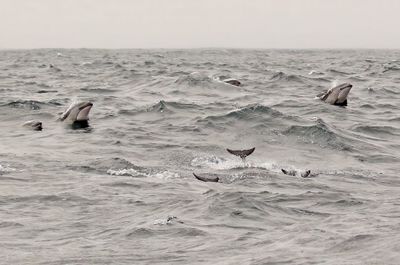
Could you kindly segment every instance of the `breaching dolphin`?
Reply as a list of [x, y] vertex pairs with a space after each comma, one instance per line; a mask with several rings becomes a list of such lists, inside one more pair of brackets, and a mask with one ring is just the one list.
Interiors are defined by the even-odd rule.
[[66, 122], [71, 125], [74, 129], [81, 128], [85, 128], [89, 126], [88, 119], [89, 121], [89, 113], [93, 105], [93, 103], [85, 101], [85, 102], [72, 103], [66, 111], [60, 116], [59, 120]]
[[317, 98], [318, 98], [329, 104], [334, 105], [343, 106], [347, 106], [347, 97], [352, 87], [352, 85], [348, 83], [344, 83], [333, 87], [325, 92], [318, 95], [317, 94]]

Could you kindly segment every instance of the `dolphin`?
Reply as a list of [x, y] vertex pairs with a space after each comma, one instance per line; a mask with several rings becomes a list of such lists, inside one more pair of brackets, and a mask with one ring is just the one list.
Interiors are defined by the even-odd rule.
[[41, 131], [43, 129], [42, 124], [42, 122], [40, 121], [35, 120], [31, 120], [26, 122], [22, 125], [22, 126], [32, 129], [36, 131]]
[[347, 106], [347, 97], [352, 87], [352, 85], [348, 83], [344, 83], [333, 87], [325, 92], [318, 95], [317, 96], [317, 97], [325, 102], [330, 104], [332, 105], [343, 106]]
[[238, 156], [243, 160], [248, 156], [252, 154], [255, 150], [255, 147], [252, 148], [247, 150], [236, 150], [226, 149], [228, 152], [236, 156]]
[[193, 173], [194, 177], [199, 180], [205, 182], [219, 182], [219, 177], [215, 177], [217, 176], [213, 177], [214, 176], [209, 177], [210, 176], [205, 177], [197, 175], [198, 174]]
[[238, 80], [233, 78], [228, 78], [221, 81], [223, 81], [223, 82], [236, 86], [240, 86], [241, 84], [242, 83]]
[[81, 128], [85, 128], [89, 126], [88, 119], [89, 121], [89, 113], [93, 105], [93, 103], [85, 101], [85, 102], [72, 103], [66, 111], [62, 114], [61, 115], [59, 119], [60, 121], [64, 121], [71, 125], [74, 129]]
[[[295, 176], [299, 173], [297, 171], [293, 170], [289, 170], [281, 169], [281, 171], [286, 175]], [[310, 175], [311, 171], [312, 170], [306, 170], [306, 171], [301, 173], [300, 171], [300, 176], [304, 178], [306, 178]]]

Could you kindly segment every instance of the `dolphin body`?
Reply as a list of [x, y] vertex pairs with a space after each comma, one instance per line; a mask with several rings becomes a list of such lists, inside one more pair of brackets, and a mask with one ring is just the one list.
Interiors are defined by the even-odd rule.
[[223, 82], [236, 86], [241, 86], [241, 82], [239, 80], [232, 78], [229, 78], [222, 80]]
[[41, 131], [43, 129], [42, 124], [42, 122], [40, 121], [34, 120], [30, 120], [32, 121], [28, 121], [23, 124], [24, 127], [29, 128], [36, 131]]
[[193, 172], [194, 177], [199, 180], [205, 182], [219, 182], [219, 177], [209, 176], [203, 177], [205, 176], [200, 176], [196, 174]]
[[89, 113], [93, 105], [93, 103], [85, 101], [85, 102], [72, 103], [66, 111], [60, 116], [59, 120], [65, 122], [69, 124], [75, 129], [81, 128], [85, 128], [89, 126], [88, 119], [89, 121]]
[[317, 94], [317, 98], [321, 99], [323, 101], [332, 105], [343, 106], [347, 106], [347, 97], [352, 87], [352, 85], [348, 83], [344, 83], [337, 86], [333, 87], [325, 92], [318, 95]]
[[282, 173], [284, 173], [286, 175], [295, 176], [299, 175], [303, 178], [306, 178], [310, 176], [311, 170], [307, 170], [303, 172], [298, 172], [295, 170], [291, 170], [281, 169]]

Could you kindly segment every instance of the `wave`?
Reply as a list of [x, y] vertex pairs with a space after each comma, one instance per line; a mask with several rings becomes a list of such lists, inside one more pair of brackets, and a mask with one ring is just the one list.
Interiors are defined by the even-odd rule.
[[245, 118], [252, 118], [252, 117], [261, 115], [263, 116], [266, 114], [271, 117], [285, 117], [285, 115], [281, 112], [273, 109], [273, 108], [262, 105], [257, 104], [244, 107], [234, 111], [232, 111], [226, 115], [224, 116], [228, 117], [232, 117], [240, 119]]
[[64, 105], [58, 101], [60, 100], [54, 100], [56, 99], [45, 102], [33, 100], [20, 100], [12, 101], [8, 103], [1, 105], [0, 106], [2, 107], [6, 107], [23, 109], [38, 110], [42, 109], [42, 107], [47, 106], [59, 106]]
[[119, 63], [107, 60], [96, 60], [92, 61], [84, 61], [80, 63], [74, 63], [75, 66], [81, 66], [91, 68], [96, 68], [100, 66], [105, 66], [110, 67], [110, 66], [118, 68], [120, 67], [118, 66], [122, 66]]
[[355, 131], [364, 133], [368, 134], [377, 135], [381, 135], [396, 136], [400, 135], [398, 132], [399, 132], [399, 129], [395, 127], [391, 126], [386, 126], [363, 125], [359, 126], [356, 126], [352, 128]]
[[21, 85], [22, 86], [35, 86], [41, 88], [50, 88], [51, 86], [47, 84], [42, 82], [32, 81], [27, 82], [25, 81], [17, 81], [16, 83]]
[[195, 110], [201, 108], [201, 107], [195, 104], [189, 103], [183, 103], [171, 101], [167, 101], [161, 100], [153, 105], [147, 107], [143, 107], [139, 109], [133, 110], [122, 109], [118, 111], [119, 114], [130, 115], [134, 115], [150, 113], [170, 113], [168, 114], [176, 113], [184, 111], [190, 111]]
[[199, 72], [193, 72], [189, 74], [184, 76], [180, 76], [175, 82], [177, 84], [182, 85], [197, 86], [209, 84], [213, 83], [213, 79], [206, 75], [206, 74]]
[[79, 90], [84, 91], [97, 94], [114, 93], [118, 91], [119, 90], [107, 88], [96, 88], [84, 87], [86, 88], [82, 88]]
[[396, 66], [384, 66], [384, 71], [383, 69], [382, 73], [391, 72], [395, 72], [400, 71], [400, 67]]
[[269, 125], [274, 126], [279, 126], [282, 124], [292, 121], [296, 121], [299, 119], [295, 116], [286, 115], [270, 107], [258, 104], [254, 104], [238, 109], [237, 109], [224, 114], [208, 116], [204, 118], [197, 119], [198, 123], [206, 124], [206, 126], [222, 126], [221, 129], [228, 129], [228, 127], [235, 126], [235, 121], [240, 121], [245, 123], [249, 123], [249, 128], [257, 128], [264, 127]]
[[337, 75], [346, 76], [351, 75], [356, 73], [351, 73], [339, 70], [333, 69], [328, 69], [329, 72], [334, 74]]
[[286, 116], [282, 113], [270, 107], [264, 106], [265, 105], [253, 104], [255, 105], [251, 105], [235, 110], [229, 112], [229, 113], [221, 115], [211, 116], [206, 117], [204, 120], [221, 120], [229, 118], [248, 120], [249, 120], [261, 117], [261, 118], [270, 117], [284, 117]]
[[190, 110], [194, 108], [200, 108], [197, 105], [189, 103], [183, 103], [171, 101], [167, 101], [161, 100], [159, 102], [147, 109], [147, 111], [154, 112], [152, 111], [161, 112], [167, 111], [172, 112], [181, 110], [185, 110], [189, 109]]
[[116, 176], [127, 176], [141, 178], [152, 178], [163, 179], [180, 178], [180, 174], [166, 170], [162, 170], [149, 168], [138, 166], [123, 158], [117, 157], [112, 158], [101, 158], [97, 159], [77, 165], [69, 166], [71, 169], [83, 172], [91, 172], [89, 171], [97, 172], [101, 174], [106, 174]]
[[109, 170], [116, 170], [124, 168], [130, 168], [138, 170], [143, 169], [140, 167], [135, 165], [129, 161], [123, 158], [117, 157], [113, 157], [115, 158], [100, 158], [86, 162], [87, 161], [80, 163], [82, 164], [68, 166], [68, 168], [79, 171], [88, 172], [92, 171], [101, 173], [105, 173]]
[[351, 83], [351, 81], [356, 82], [360, 82], [367, 81], [367, 79], [365, 77], [353, 75], [354, 76], [348, 77], [349, 82], [350, 81]]
[[[271, 220], [271, 216], [280, 216], [282, 219], [282, 215], [287, 216], [293, 216], [299, 219], [299, 216], [322, 217], [330, 216], [331, 214], [324, 212], [315, 211], [298, 207], [291, 206], [287, 206], [281, 203], [276, 203], [277, 201], [282, 202], [282, 200], [291, 202], [296, 201], [303, 201], [307, 200], [307, 196], [298, 195], [286, 196], [280, 196], [282, 195], [275, 196], [268, 192], [263, 191], [259, 193], [251, 192], [234, 192], [230, 192], [212, 193], [206, 198], [209, 205], [208, 210], [217, 215], [222, 216], [239, 217], [251, 220], [260, 220], [266, 218]], [[263, 230], [264, 228], [258, 226], [257, 230]], [[260, 198], [264, 198], [261, 201]]]
[[148, 173], [149, 169], [146, 169], [138, 170], [134, 168], [121, 168], [123, 169], [119, 169], [113, 170], [115, 169], [109, 169], [107, 170], [107, 174], [111, 175], [120, 176], [127, 176], [139, 178], [154, 178], [166, 180], [169, 179], [177, 179], [181, 176], [177, 173], [166, 170], [162, 171], [149, 172]]
[[20, 196], [1, 196], [0, 198], [3, 204], [4, 203], [16, 203], [20, 202], [24, 203], [27, 202], [31, 204], [34, 203], [52, 203], [56, 202], [64, 204], [80, 204], [78, 205], [85, 203], [91, 204], [92, 200], [81, 196], [71, 195], [73, 194], [63, 193], [65, 194], [51, 195], [42, 195]]
[[279, 82], [281, 81], [298, 83], [307, 84], [312, 84], [322, 82], [331, 82], [327, 79], [322, 77], [311, 77], [300, 75], [292, 74], [288, 74], [280, 71], [280, 72], [275, 73], [270, 79], [271, 82]]
[[13, 172], [17, 170], [16, 169], [11, 167], [8, 165], [2, 166], [0, 163], [0, 175], [3, 173]]
[[396, 91], [392, 89], [386, 88], [387, 87], [383, 88], [380, 90], [386, 94], [393, 95], [399, 95], [400, 93], [400, 91]]
[[270, 78], [270, 81], [290, 81], [299, 82], [303, 82], [303, 80], [299, 77], [301, 76], [291, 74], [287, 74], [283, 72], [280, 71], [276, 73]]
[[396, 118], [392, 118], [388, 119], [388, 121], [395, 122], [400, 122], [400, 117], [394, 117]]
[[13, 227], [13, 228], [18, 227], [24, 227], [24, 225], [20, 223], [16, 222], [15, 222], [3, 221], [5, 222], [0, 222], [0, 228], [4, 228]]
[[16, 100], [18, 101], [13, 101], [3, 105], [1, 106], [5, 106], [13, 108], [21, 108], [25, 109], [38, 110], [42, 108], [41, 106], [45, 104], [43, 103], [38, 101], [32, 100]]
[[326, 73], [315, 70], [312, 70], [307, 74], [312, 75], [319, 76], [322, 75], [326, 75], [324, 74]]
[[[257, 169], [268, 170], [272, 172], [280, 172], [280, 167], [275, 163], [270, 161], [268, 162], [261, 162], [255, 161], [257, 162], [250, 161], [244, 162], [239, 159], [228, 159], [220, 157], [213, 155], [208, 156], [197, 156], [189, 163], [193, 167], [205, 169], [225, 170], [238, 169], [251, 169], [249, 168]], [[231, 176], [232, 178], [236, 178], [238, 176]]]
[[343, 136], [336, 130], [332, 127], [327, 125], [322, 119], [317, 119], [316, 124], [310, 125], [293, 125], [283, 132], [284, 135], [297, 138], [307, 143], [316, 144], [324, 148], [331, 148], [346, 151], [352, 150], [351, 145], [347, 144], [349, 140]]

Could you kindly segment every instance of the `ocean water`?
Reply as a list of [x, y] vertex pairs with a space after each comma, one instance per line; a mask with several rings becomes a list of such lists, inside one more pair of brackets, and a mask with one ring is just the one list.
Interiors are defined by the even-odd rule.
[[[198, 50], [66, 50], [44, 49], [0, 52], [0, 264], [336, 264], [400, 264], [400, 50], [245, 50], [204, 49]], [[73, 130], [56, 119], [73, 101], [87, 100], [93, 102], [88, 129]], [[346, 107], [331, 106], [313, 97], [319, 93], [341, 82], [353, 83]], [[252, 149], [256, 151], [245, 161], [228, 153], [226, 149]], [[32, 131], [20, 125], [31, 119], [43, 121], [43, 131]], [[311, 178], [281, 174], [281, 168], [300, 171], [311, 170]], [[220, 183], [202, 182], [193, 177], [193, 172], [202, 176], [219, 176]], [[225, 77], [237, 78], [243, 85], [238, 87], [220, 82]]]

